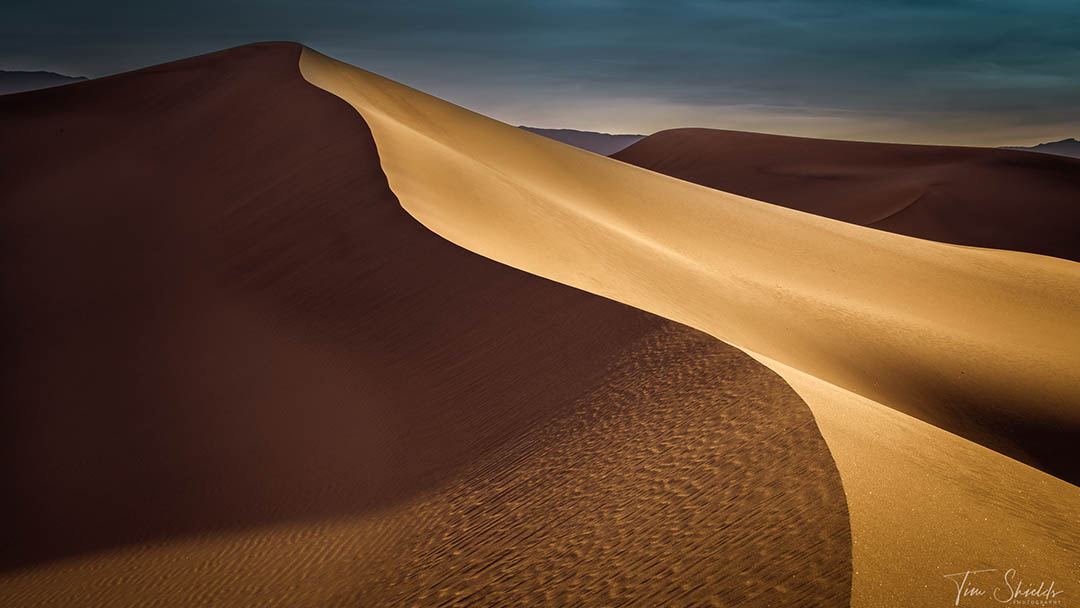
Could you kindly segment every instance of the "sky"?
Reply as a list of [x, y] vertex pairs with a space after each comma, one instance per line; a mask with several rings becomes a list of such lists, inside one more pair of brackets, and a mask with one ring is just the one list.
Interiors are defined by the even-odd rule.
[[844, 139], [973, 145], [1024, 145], [1080, 136], [1080, 0], [618, 0], [515, 2], [511, 0], [269, 1], [208, 0], [168, 1], [5, 0], [0, 28], [0, 70], [47, 70], [92, 78], [260, 40], [295, 40], [332, 56], [512, 124], [642, 134], [669, 128], [695, 126]]

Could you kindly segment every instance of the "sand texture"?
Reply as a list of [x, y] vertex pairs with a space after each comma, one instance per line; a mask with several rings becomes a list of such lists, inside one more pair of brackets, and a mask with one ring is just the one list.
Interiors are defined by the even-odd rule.
[[[401, 152], [382, 158], [363, 115], [301, 78], [297, 45], [264, 43], [68, 87], [0, 98], [2, 213], [5, 491], [0, 605], [15, 606], [807, 605], [844, 605], [852, 588], [851, 537], [842, 479], [807, 405], [777, 374], [734, 347], [673, 321], [488, 260], [429, 231], [402, 209], [381, 168], [405, 161]], [[544, 249], [572, 264], [575, 253], [554, 240]], [[415, 159], [421, 171], [437, 170], [425, 146]], [[516, 177], [498, 177], [495, 182], [513, 190]], [[530, 143], [543, 139], [508, 126]], [[482, 199], [483, 190], [454, 194]]]
[[1046, 579], [1075, 580], [1080, 569], [1080, 498], [1077, 444], [1080, 426], [1080, 265], [1052, 257], [939, 243], [853, 225], [691, 184], [534, 136], [305, 49], [300, 65], [306, 79], [350, 102], [371, 127], [390, 186], [408, 212], [433, 231], [470, 250], [505, 263], [693, 326], [753, 354], [787, 379], [810, 405], [838, 466], [848, 500], [854, 543], [852, 604], [862, 606], [940, 603], [953, 587], [943, 574], [982, 567], [1031, 568]]

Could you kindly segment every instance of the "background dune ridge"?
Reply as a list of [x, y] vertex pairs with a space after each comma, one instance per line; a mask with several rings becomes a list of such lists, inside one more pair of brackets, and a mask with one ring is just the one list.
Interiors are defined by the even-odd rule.
[[708, 187], [844, 221], [911, 236], [957, 244], [1037, 253], [1080, 261], [1080, 241], [1069, 227], [1080, 225], [1080, 159], [983, 148], [874, 143], [815, 139], [722, 130], [689, 128], [661, 131], [611, 156], [615, 159]]
[[391, 187], [408, 212], [441, 236], [487, 257], [684, 322], [755, 354], [794, 385], [810, 405], [835, 458], [847, 493], [855, 538], [853, 604], [875, 607], [904, 596], [912, 605], [940, 601], [952, 586], [942, 574], [978, 567], [1032, 567], [1048, 579], [1075, 580], [1080, 552], [1080, 490], [1075, 486], [939, 429], [950, 431], [1068, 479], [1077, 480], [1074, 440], [1080, 427], [1080, 265], [1044, 256], [941, 244], [863, 228], [703, 188], [539, 138], [305, 49], [300, 62], [304, 78], [352, 103], [371, 126]]

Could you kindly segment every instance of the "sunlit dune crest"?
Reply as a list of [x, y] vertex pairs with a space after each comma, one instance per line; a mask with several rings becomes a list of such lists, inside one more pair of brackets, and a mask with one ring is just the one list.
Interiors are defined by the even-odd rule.
[[791, 383], [811, 407], [838, 466], [848, 499], [854, 543], [852, 604], [864, 606], [941, 603], [942, 574], [977, 567], [1032, 568], [1048, 579], [1075, 580], [1080, 552], [1080, 489], [1047, 473], [1076, 482], [1080, 477], [1074, 443], [1080, 426], [1080, 264], [1027, 253], [954, 246], [851, 225], [693, 185], [536, 137], [306, 49], [300, 65], [306, 79], [350, 102], [370, 124], [390, 186], [408, 212], [433, 231], [463, 247], [512, 266], [633, 305], [705, 331], [758, 357]]

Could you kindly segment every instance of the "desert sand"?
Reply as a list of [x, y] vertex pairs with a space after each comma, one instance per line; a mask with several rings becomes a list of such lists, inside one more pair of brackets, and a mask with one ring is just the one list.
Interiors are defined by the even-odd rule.
[[[851, 593], [851, 534], [841, 476], [807, 406], [779, 376], [736, 348], [679, 323], [485, 259], [429, 231], [405, 212], [379, 166], [407, 159], [379, 151], [364, 119], [344, 102], [301, 78], [297, 45], [264, 43], [72, 86], [0, 98], [3, 185], [5, 495], [0, 604], [7, 606], [252, 605], [370, 606], [413, 605], [843, 605]], [[440, 166], [424, 146], [415, 161], [423, 172]], [[316, 56], [328, 77], [353, 73]], [[516, 210], [501, 208], [502, 219], [517, 222]], [[515, 189], [517, 177], [505, 176], [496, 183]], [[509, 127], [531, 144], [542, 138]], [[559, 257], [558, 239], [543, 247]], [[401, 104], [417, 94], [400, 88]]]
[[794, 209], [896, 233], [955, 244], [1031, 252], [1080, 262], [1080, 238], [1062, 226], [1080, 226], [1080, 159], [985, 148], [874, 143], [817, 139], [709, 129], [676, 129], [657, 133], [613, 155], [616, 159], [697, 184]]
[[255, 45], [73, 86], [0, 98], [3, 146], [4, 350], [8, 498], [0, 600], [3, 605], [735, 605], [942, 605], [955, 589], [943, 574], [977, 568], [1013, 568], [1070, 589], [1080, 575], [1080, 494], [1075, 443], [1080, 420], [1080, 265], [1054, 257], [946, 244], [863, 227], [689, 183], [535, 136], [292, 44]]
[[934, 605], [953, 587], [943, 574], [984, 567], [1031, 569], [1046, 579], [1076, 581], [1080, 557], [1080, 490], [1075, 445], [1080, 422], [1080, 264], [1051, 257], [938, 243], [858, 226], [687, 183], [525, 133], [375, 75], [305, 50], [300, 63], [306, 79], [350, 102], [371, 127], [390, 186], [408, 212], [433, 231], [470, 250], [521, 269], [596, 293], [695, 327], [755, 355], [789, 381], [810, 405], [838, 466], [848, 499], [854, 543], [852, 605]]

